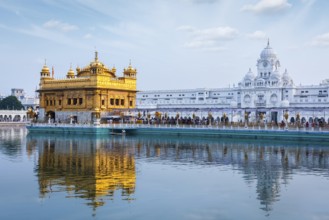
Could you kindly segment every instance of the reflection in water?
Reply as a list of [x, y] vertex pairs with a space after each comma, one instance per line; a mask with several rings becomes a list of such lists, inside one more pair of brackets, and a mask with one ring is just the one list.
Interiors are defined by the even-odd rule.
[[316, 146], [308, 144], [300, 145], [290, 143], [250, 141], [219, 140], [209, 140], [157, 137], [111, 137], [67, 136], [63, 137], [50, 135], [46, 136], [36, 135], [28, 135], [28, 149], [32, 155], [34, 150], [38, 149], [39, 157], [36, 172], [38, 176], [41, 197], [56, 190], [62, 191], [66, 190], [69, 196], [84, 198], [89, 200], [88, 204], [94, 207], [104, 204], [104, 198], [113, 198], [115, 190], [121, 190], [123, 199], [131, 200], [135, 191], [136, 175], [135, 160], [144, 160], [148, 163], [178, 164], [182, 166], [190, 165], [199, 166], [213, 166], [228, 170], [237, 170], [242, 176], [247, 184], [251, 186], [255, 183], [257, 198], [260, 202], [260, 208], [267, 212], [271, 211], [274, 203], [279, 200], [281, 187], [288, 184], [294, 173], [308, 173], [328, 177], [329, 163], [329, 153], [328, 146]]
[[89, 201], [87, 204], [95, 208], [104, 205], [106, 199], [112, 199], [116, 190], [121, 190], [121, 195], [123, 199], [132, 200], [131, 195], [134, 193], [136, 177], [134, 156], [131, 150], [134, 150], [118, 142], [114, 143], [105, 139], [100, 139], [77, 137], [69, 137], [65, 138], [57, 136], [47, 137], [33, 137], [29, 136], [27, 145], [30, 150], [37, 146], [38, 150], [38, 163], [36, 170], [38, 178], [41, 197], [45, 197], [47, 194], [58, 191], [66, 191], [69, 197], [76, 197], [83, 198]]
[[256, 191], [261, 204], [260, 208], [267, 212], [271, 211], [273, 203], [279, 200], [281, 185], [287, 185], [295, 172], [311, 172], [312, 174], [328, 176], [329, 164], [329, 151], [327, 146], [298, 145], [294, 144], [276, 142], [258, 142], [246, 141], [240, 142], [232, 140], [209, 141], [191, 140], [186, 141], [181, 139], [175, 140], [165, 140], [135, 139], [133, 141], [138, 143], [137, 153], [138, 157], [156, 158], [162, 160], [169, 160], [177, 162], [198, 164], [201, 165], [215, 165], [224, 166], [228, 169], [232, 169], [239, 170], [243, 175], [244, 179], [249, 186], [256, 180]]
[[22, 143], [24, 137], [26, 136], [26, 130], [21, 128], [22, 127], [15, 127], [3, 126], [1, 127], [0, 128], [0, 153], [1, 155], [5, 155], [11, 159], [15, 160], [21, 156], [22, 154], [21, 149], [22, 151], [21, 146], [25, 144]]

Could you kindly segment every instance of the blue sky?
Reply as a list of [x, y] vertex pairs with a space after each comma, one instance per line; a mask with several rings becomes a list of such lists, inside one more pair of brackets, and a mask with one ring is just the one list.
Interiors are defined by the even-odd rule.
[[64, 78], [70, 66], [86, 66], [94, 57], [95, 47], [99, 54], [99, 59], [108, 66], [117, 68], [117, 75], [121, 76], [122, 69], [130, 63], [138, 70], [138, 90], [205, 88], [226, 87], [236, 85], [250, 68], [256, 73], [256, 60], [269, 39], [281, 62], [282, 72], [287, 68], [296, 85], [302, 84], [309, 85], [316, 84], [329, 77], [329, 1], [321, 0], [70, 0], [36, 0], [32, 1], [0, 0], [0, 60], [2, 68], [0, 94], [9, 94], [11, 88], [24, 88], [31, 96], [39, 82], [40, 72], [45, 60], [50, 68], [54, 66], [56, 78]]

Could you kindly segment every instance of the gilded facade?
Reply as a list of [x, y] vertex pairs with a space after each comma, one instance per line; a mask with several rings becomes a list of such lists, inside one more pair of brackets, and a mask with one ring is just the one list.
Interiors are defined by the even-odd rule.
[[54, 70], [51, 72], [45, 63], [40, 73], [40, 82], [38, 91], [40, 100], [40, 106], [39, 119], [44, 120], [50, 118], [55, 121], [69, 121], [73, 118], [75, 122], [84, 123], [91, 122], [103, 115], [107, 115], [116, 110], [124, 111], [135, 108], [136, 100], [136, 78], [137, 70], [130, 65], [124, 69], [122, 78], [117, 76], [115, 67], [111, 68], [106, 67], [103, 63], [98, 60], [98, 54], [96, 50], [94, 60], [87, 66], [83, 68], [77, 67], [75, 72], [71, 67], [68, 72], [65, 79], [54, 79]]

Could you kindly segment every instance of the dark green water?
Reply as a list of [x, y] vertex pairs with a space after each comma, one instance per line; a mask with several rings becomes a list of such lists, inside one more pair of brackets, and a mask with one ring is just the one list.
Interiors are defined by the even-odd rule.
[[137, 136], [133, 137], [111, 136], [83, 136], [28, 134], [24, 128], [0, 127], [0, 219], [212, 219], [310, 219], [318, 220], [329, 219], [329, 144], [296, 143], [232, 140], [222, 140], [191, 138], [177, 138], [161, 136]]

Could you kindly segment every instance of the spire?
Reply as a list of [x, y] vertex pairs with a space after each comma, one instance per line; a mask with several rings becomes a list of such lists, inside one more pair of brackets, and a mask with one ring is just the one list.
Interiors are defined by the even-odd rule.
[[47, 60], [45, 59], [44, 67], [45, 66], [47, 65]]
[[95, 51], [95, 62], [99, 61], [98, 60], [98, 53], [96, 49]]
[[54, 67], [52, 65], [52, 78], [54, 78]]
[[271, 46], [270, 45], [270, 41], [268, 37], [267, 47]]

